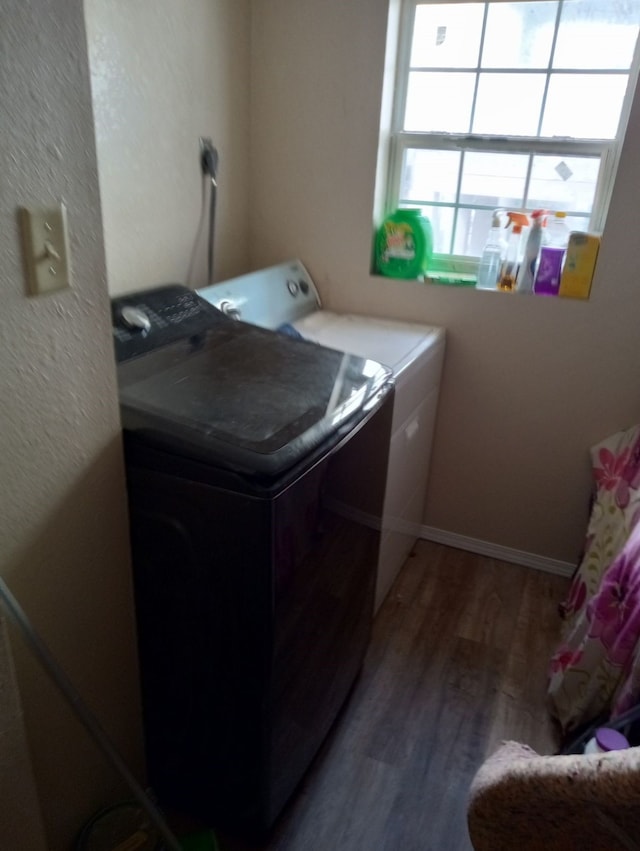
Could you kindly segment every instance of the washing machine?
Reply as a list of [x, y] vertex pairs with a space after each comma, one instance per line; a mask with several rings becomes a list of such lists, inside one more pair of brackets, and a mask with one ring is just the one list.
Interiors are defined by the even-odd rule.
[[390, 370], [368, 358], [344, 353], [230, 319], [186, 287], [169, 286], [113, 299], [113, 323], [126, 468], [148, 779], [162, 807], [242, 833], [261, 834], [269, 830], [318, 750], [350, 692], [366, 652], [373, 614], [376, 560], [379, 551], [389, 435], [393, 413], [393, 382]]
[[382, 536], [377, 572], [375, 610], [379, 608], [420, 533], [428, 483], [429, 470], [445, 347], [445, 329], [425, 324], [409, 323], [351, 314], [340, 314], [323, 309], [319, 292], [306, 268], [298, 259], [199, 289], [199, 294], [229, 317], [294, 336], [299, 335], [320, 345], [370, 358], [391, 368], [395, 377], [395, 396], [389, 452], [386, 494], [381, 518]]

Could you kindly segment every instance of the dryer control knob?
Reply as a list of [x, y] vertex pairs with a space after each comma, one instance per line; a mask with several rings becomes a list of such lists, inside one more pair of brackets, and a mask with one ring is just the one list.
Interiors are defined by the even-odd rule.
[[299, 289], [299, 285], [295, 280], [289, 279], [287, 282], [287, 287], [290, 294], [295, 297], [298, 293]]
[[229, 301], [222, 301], [219, 306], [220, 311], [226, 316], [233, 319], [238, 320], [241, 318], [241, 313], [239, 309], [233, 305], [233, 303]]

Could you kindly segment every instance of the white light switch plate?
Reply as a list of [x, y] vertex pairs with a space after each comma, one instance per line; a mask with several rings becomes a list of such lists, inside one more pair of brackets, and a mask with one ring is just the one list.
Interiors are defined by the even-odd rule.
[[23, 239], [28, 288], [30, 295], [42, 295], [70, 287], [71, 283], [66, 213], [64, 203], [55, 207], [43, 208], [20, 208], [19, 213]]

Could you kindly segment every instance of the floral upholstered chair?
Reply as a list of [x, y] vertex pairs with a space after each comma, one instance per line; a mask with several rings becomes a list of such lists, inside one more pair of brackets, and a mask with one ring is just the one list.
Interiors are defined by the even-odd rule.
[[551, 710], [566, 733], [598, 717], [616, 717], [640, 701], [640, 425], [618, 433], [591, 449], [593, 473], [596, 491], [587, 532], [584, 555], [573, 579], [567, 599], [562, 607], [564, 619], [562, 640], [550, 663], [549, 701]]

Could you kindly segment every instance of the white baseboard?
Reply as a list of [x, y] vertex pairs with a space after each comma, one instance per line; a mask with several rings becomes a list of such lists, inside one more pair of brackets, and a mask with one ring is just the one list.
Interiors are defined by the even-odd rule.
[[553, 559], [465, 536], [428, 526], [422, 525], [420, 529], [420, 537], [427, 540], [508, 562], [566, 577], [570, 577], [574, 572], [576, 564]]

